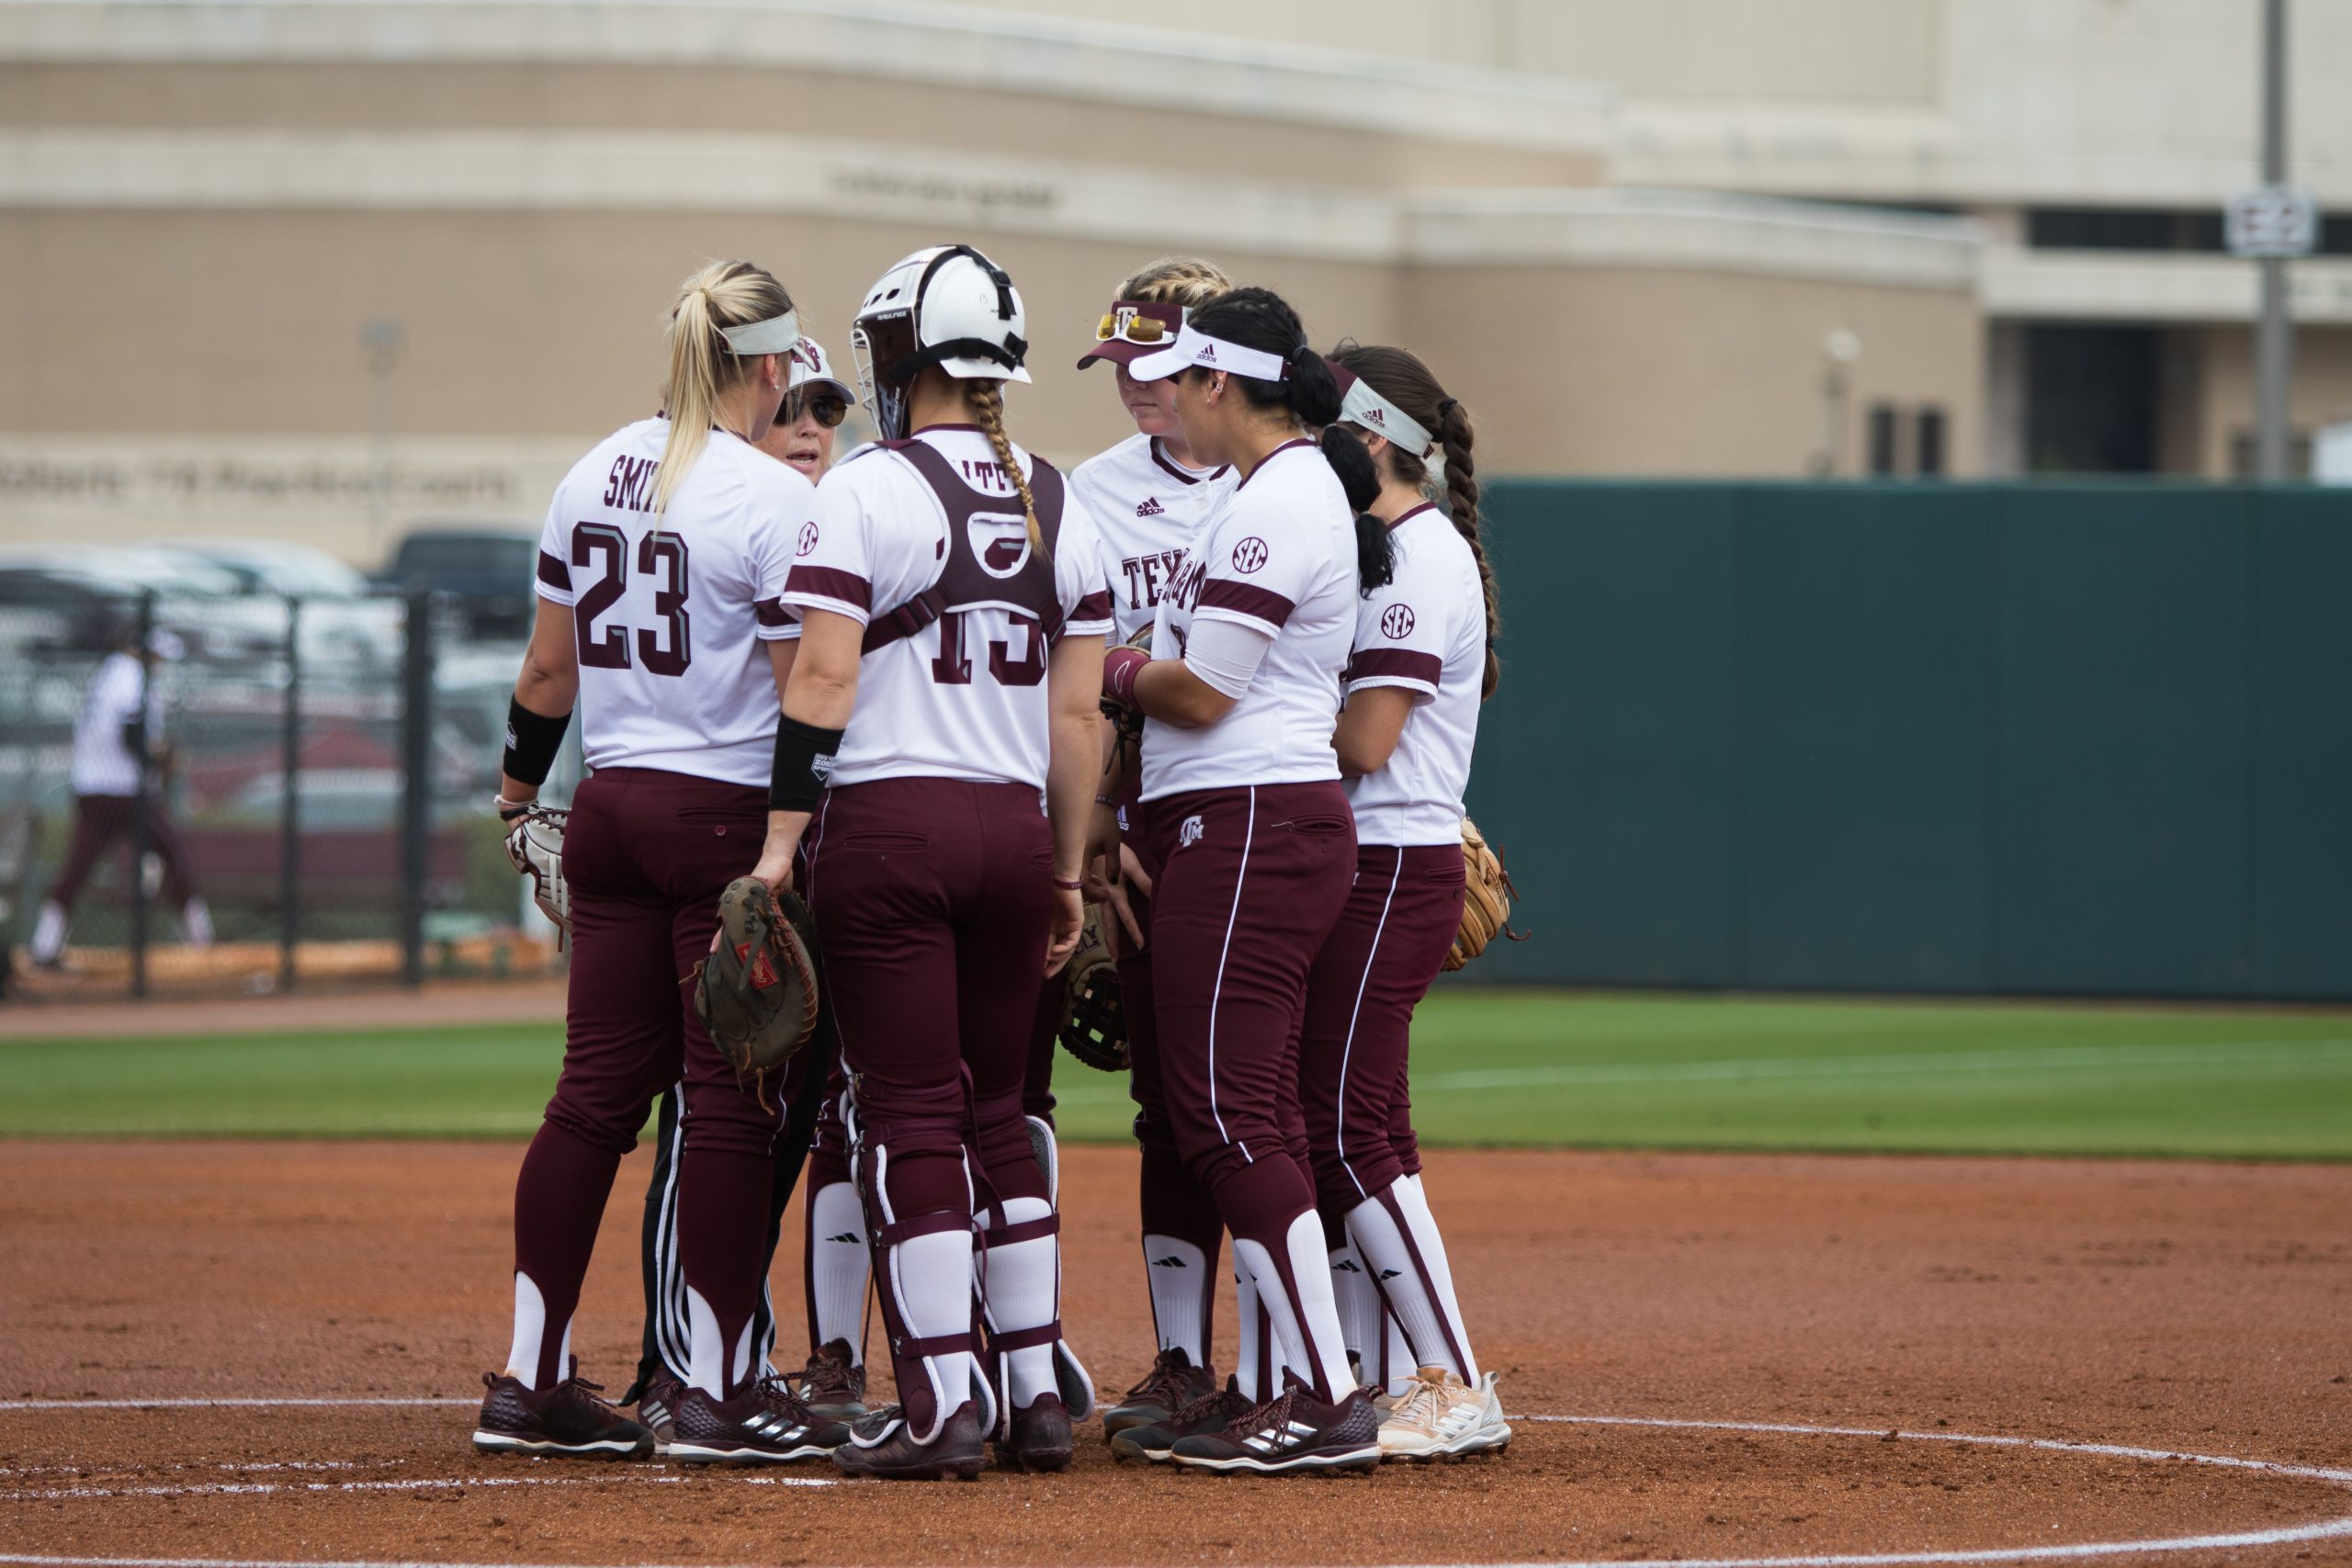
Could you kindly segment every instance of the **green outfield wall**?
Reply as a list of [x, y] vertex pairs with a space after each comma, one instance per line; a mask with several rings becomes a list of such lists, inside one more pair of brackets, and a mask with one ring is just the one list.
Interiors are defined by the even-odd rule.
[[2352, 491], [2222, 487], [1496, 482], [1486, 491], [1492, 552], [1503, 588], [1505, 681], [1483, 720], [1469, 806], [1519, 878], [1528, 942], [1498, 946], [1473, 971], [1479, 979], [1604, 985], [2352, 1000]]

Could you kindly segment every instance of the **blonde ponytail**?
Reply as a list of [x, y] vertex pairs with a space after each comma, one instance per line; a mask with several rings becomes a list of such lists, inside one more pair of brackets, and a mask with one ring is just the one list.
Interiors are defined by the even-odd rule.
[[748, 373], [745, 361], [730, 354], [721, 329], [773, 319], [793, 309], [790, 297], [779, 281], [763, 269], [745, 261], [709, 263], [683, 283], [667, 326], [669, 366], [662, 404], [671, 423], [656, 476], [652, 505], [659, 517], [703, 454], [721, 396]]

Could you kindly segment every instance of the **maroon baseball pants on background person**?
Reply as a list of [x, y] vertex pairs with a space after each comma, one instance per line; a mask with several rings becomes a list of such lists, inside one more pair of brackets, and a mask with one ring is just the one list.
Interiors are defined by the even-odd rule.
[[[45, 896], [71, 914], [89, 877], [109, 849], [119, 842], [129, 845], [136, 831], [136, 796], [84, 794], [76, 796], [74, 832], [61, 873]], [[175, 910], [183, 908], [195, 895], [185, 843], [159, 799], [150, 801], [147, 826], [148, 849], [159, 858], [163, 873], [162, 892], [166, 904]], [[140, 868], [132, 866], [131, 875], [139, 874]]]
[[766, 831], [765, 791], [652, 769], [604, 769], [581, 784], [567, 826], [563, 863], [572, 898], [566, 1049], [558, 1084], [521, 1168], [515, 1196], [515, 1269], [537, 1291], [544, 1321], [534, 1366], [513, 1368], [542, 1389], [561, 1379], [569, 1328], [615, 1173], [663, 1089], [684, 1082], [684, 1144], [680, 1165], [679, 1254], [687, 1287], [711, 1307], [729, 1361], [728, 1382], [739, 1382], [736, 1350], [756, 1310], [784, 1097], [764, 1108], [723, 1059], [695, 1011], [687, 978], [709, 950], [720, 892], [756, 863]]
[[1352, 818], [1340, 784], [1333, 781], [1198, 791], [1154, 799], [1148, 816], [1150, 842], [1161, 867], [1152, 905], [1149, 935], [1161, 1089], [1179, 1151], [1217, 1205], [1243, 1264], [1283, 1336], [1289, 1360], [1328, 1400], [1349, 1389], [1317, 1223], [1302, 1241], [1299, 1220], [1315, 1213], [1312, 1181], [1292, 1152], [1304, 1136], [1297, 1103], [1297, 1054], [1309, 968], [1346, 900], [1356, 857]]
[[[875, 1290], [888, 1325], [898, 1383], [912, 1433], [925, 1441], [964, 1400], [967, 1367], [941, 1363], [970, 1351], [970, 1269], [974, 1207], [1001, 1215], [1017, 1199], [1046, 1208], [1046, 1187], [1023, 1121], [1022, 1099], [1053, 907], [1051, 832], [1034, 785], [924, 778], [877, 780], [829, 789], [808, 829], [809, 867], [804, 891], [818, 924], [824, 974], [856, 1114], [857, 1181], [867, 1204]], [[1049, 1325], [997, 1324], [1000, 1334]]]
[[[1464, 863], [1458, 841], [1436, 845], [1362, 845], [1350, 898], [1310, 972], [1300, 1051], [1300, 1104], [1326, 1235], [1338, 1267], [1347, 1247], [1361, 1254], [1362, 1273], [1340, 1285], [1343, 1316], [1353, 1316], [1352, 1345], [1369, 1368], [1385, 1357], [1387, 1313], [1402, 1326], [1416, 1366], [1442, 1366], [1465, 1378], [1475, 1374], [1443, 1247], [1419, 1190], [1398, 1188], [1419, 1166], [1405, 1094], [1411, 1020], [1457, 936], [1465, 892]], [[1392, 1382], [1396, 1369], [1382, 1366], [1380, 1375]], [[1370, 1292], [1349, 1303], [1350, 1289]]]
[[1458, 844], [1426, 846], [1362, 845], [1354, 882], [1341, 914], [1310, 970], [1300, 1049], [1300, 1100], [1319, 1204], [1326, 1213], [1343, 1213], [1408, 1174], [1400, 1165], [1396, 1111], [1407, 1080], [1409, 1032], [1414, 1010], [1435, 979], [1457, 933], [1465, 890], [1464, 858]]

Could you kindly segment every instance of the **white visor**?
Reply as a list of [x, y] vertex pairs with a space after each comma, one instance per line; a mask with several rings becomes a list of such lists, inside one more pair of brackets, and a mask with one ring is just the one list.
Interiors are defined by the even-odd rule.
[[796, 311], [787, 310], [783, 315], [764, 321], [721, 328], [721, 334], [730, 354], [741, 356], [791, 353], [800, 339]]
[[1384, 437], [1417, 457], [1427, 457], [1434, 442], [1430, 432], [1382, 396], [1362, 377], [1353, 377], [1343, 396], [1340, 420]]
[[1283, 357], [1210, 336], [1197, 330], [1188, 321], [1182, 325], [1173, 346], [1136, 356], [1126, 367], [1129, 376], [1137, 382], [1163, 379], [1196, 365], [1265, 381], [1279, 381], [1287, 378], [1287, 362]]

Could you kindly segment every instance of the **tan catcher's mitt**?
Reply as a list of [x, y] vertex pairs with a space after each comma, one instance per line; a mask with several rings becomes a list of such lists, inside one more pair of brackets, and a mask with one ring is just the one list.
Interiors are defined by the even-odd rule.
[[730, 883], [719, 899], [720, 942], [695, 972], [695, 1006], [718, 1048], [741, 1081], [751, 1083], [764, 1100], [764, 1077], [786, 1065], [814, 1032], [819, 1003], [813, 920], [805, 904], [789, 889], [779, 897], [759, 879], [746, 876]]
[[1442, 967], [1448, 971], [1458, 970], [1481, 954], [1498, 932], [1513, 941], [1525, 941], [1525, 934], [1509, 930], [1511, 901], [1519, 897], [1498, 854], [1489, 846], [1475, 824], [1465, 815], [1462, 827], [1466, 890], [1458, 935]]
[[1129, 1066], [1129, 1057], [1122, 994], [1116, 965], [1103, 935], [1106, 922], [1117, 917], [1100, 904], [1089, 903], [1079, 944], [1063, 971], [1066, 1000], [1058, 1035], [1062, 1046], [1082, 1064], [1105, 1071], [1125, 1072]]

